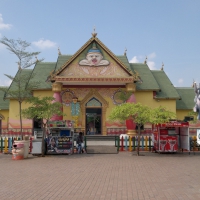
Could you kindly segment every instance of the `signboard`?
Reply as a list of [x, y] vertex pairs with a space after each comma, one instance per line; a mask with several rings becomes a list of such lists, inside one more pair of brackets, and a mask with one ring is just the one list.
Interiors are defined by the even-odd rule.
[[157, 126], [162, 127], [189, 127], [189, 123], [187, 122], [172, 121], [171, 122], [163, 124], [160, 124]]
[[200, 144], [200, 129], [197, 129], [197, 143]]
[[49, 138], [48, 136], [47, 143], [47, 154], [60, 154], [64, 153], [67, 154], [72, 153], [72, 137], [67, 137], [57, 136], [53, 137], [55, 136], [50, 136]]
[[71, 120], [60, 120], [58, 121], [49, 121], [48, 123], [48, 127], [52, 128], [51, 127], [53, 128], [54, 127], [67, 127], [71, 128], [73, 124]]

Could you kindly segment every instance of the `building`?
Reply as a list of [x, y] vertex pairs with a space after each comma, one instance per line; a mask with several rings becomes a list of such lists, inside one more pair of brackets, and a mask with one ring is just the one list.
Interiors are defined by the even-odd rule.
[[[142, 63], [129, 63], [126, 54], [118, 56], [112, 52], [97, 38], [97, 34], [94, 32], [89, 40], [73, 55], [62, 55], [59, 50], [57, 61], [53, 62], [38, 62], [33, 69], [23, 69], [23, 73], [28, 74], [35, 73], [34, 78], [29, 81], [40, 81], [40, 87], [33, 91], [33, 96], [53, 96], [55, 99], [63, 104], [63, 112], [67, 115], [63, 117], [54, 117], [54, 120], [74, 120], [76, 129], [84, 131], [84, 133], [108, 135], [106, 134], [118, 134], [126, 132], [126, 127], [124, 123], [114, 123], [109, 121], [108, 117], [112, 109], [117, 105], [121, 103], [120, 94], [124, 94], [128, 91], [134, 93], [136, 101], [154, 108], [160, 105], [164, 106], [177, 114], [178, 119], [183, 120], [188, 116], [188, 112], [192, 110], [194, 104], [193, 100], [195, 95], [193, 87], [183, 88], [178, 88], [174, 87], [162, 67], [160, 70], [150, 70], [146, 62]], [[10, 98], [3, 101], [4, 93], [0, 92], [0, 126], [2, 134], [17, 134], [20, 129], [18, 111], [18, 102]], [[39, 123], [34, 120], [23, 119], [23, 130], [24, 134], [32, 134], [34, 129], [39, 128]], [[13, 82], [8, 89], [14, 87]], [[23, 103], [22, 108], [27, 107]], [[146, 130], [149, 125], [145, 125]]]

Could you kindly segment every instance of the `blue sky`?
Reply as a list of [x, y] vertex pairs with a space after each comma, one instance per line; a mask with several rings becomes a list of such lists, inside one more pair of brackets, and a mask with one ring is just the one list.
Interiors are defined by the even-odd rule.
[[[0, 0], [0, 37], [5, 36], [10, 39], [16, 39], [20, 38], [31, 43], [31, 51], [40, 51], [38, 58], [44, 58], [46, 62], [56, 62], [58, 54], [58, 46], [62, 54], [73, 54], [86, 42], [90, 39], [94, 26], [96, 27], [97, 36], [115, 55], [123, 55], [125, 48], [127, 48], [127, 56], [130, 62], [144, 62], [146, 55], [150, 69], [160, 70], [163, 61], [164, 65], [164, 70], [175, 87], [191, 87], [193, 79], [199, 84], [200, 80], [200, 0], [103, 0], [99, 1], [95, 0], [50, 0], [46, 1], [36, 0], [21, 0], [17, 1], [5, 0]], [[4, 74], [14, 75], [17, 71], [17, 58], [13, 55], [1, 44], [0, 47], [0, 85], [9, 85], [9, 79]]]

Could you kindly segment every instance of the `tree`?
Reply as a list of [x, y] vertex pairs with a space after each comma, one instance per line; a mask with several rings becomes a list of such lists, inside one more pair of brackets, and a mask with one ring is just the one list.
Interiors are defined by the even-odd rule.
[[30, 45], [30, 43], [20, 39], [15, 40], [6, 38], [7, 37], [3, 37], [0, 41], [0, 43], [4, 44], [10, 52], [16, 56], [17, 56], [18, 60], [18, 71], [15, 77], [5, 74], [12, 82], [9, 88], [8, 89], [2, 88], [0, 89], [5, 92], [4, 99], [7, 98], [11, 98], [17, 100], [19, 104], [20, 127], [21, 136], [22, 134], [22, 113], [21, 115], [22, 107], [22, 102], [27, 98], [31, 96], [31, 94], [32, 90], [38, 88], [39, 84], [39, 82], [34, 81], [30, 81], [34, 76], [34, 75], [31, 70], [26, 69], [30, 67], [38, 62], [42, 61], [43, 59], [40, 60], [36, 59], [33, 62], [33, 57], [37, 56], [40, 52], [28, 52], [27, 49]]
[[123, 104], [116, 106], [111, 112], [109, 119], [113, 121], [114, 120], [118, 120], [123, 121], [128, 119], [132, 119], [136, 124], [138, 127], [138, 140], [137, 155], [139, 155], [140, 138], [141, 130], [141, 126], [145, 124], [145, 123], [149, 123], [156, 124], [165, 123], [172, 119], [176, 118], [176, 117], [175, 113], [172, 112], [161, 106], [157, 108], [153, 109], [145, 105], [143, 105], [140, 103], [132, 104], [134, 103], [123, 103]]
[[62, 111], [61, 110], [62, 104], [59, 102], [54, 102], [55, 99], [52, 97], [41, 97], [43, 98], [36, 97], [32, 97], [27, 99], [26, 98], [25, 102], [30, 104], [31, 105], [27, 108], [26, 109], [22, 109], [22, 116], [28, 119], [34, 119], [32, 118], [42, 119], [43, 134], [42, 143], [42, 156], [44, 156], [44, 138], [46, 134], [46, 131], [47, 125], [52, 116], [57, 115], [61, 116], [64, 115]]

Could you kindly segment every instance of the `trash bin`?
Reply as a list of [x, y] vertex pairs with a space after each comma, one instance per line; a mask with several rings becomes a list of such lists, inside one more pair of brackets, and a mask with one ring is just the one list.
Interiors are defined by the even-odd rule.
[[16, 143], [18, 144], [14, 143], [13, 145], [12, 152], [12, 159], [15, 160], [20, 160], [24, 159], [24, 144], [22, 143]]
[[30, 141], [28, 140], [20, 140], [16, 141], [15, 139], [14, 144], [24, 144], [24, 158], [28, 158], [29, 151], [29, 147]]

